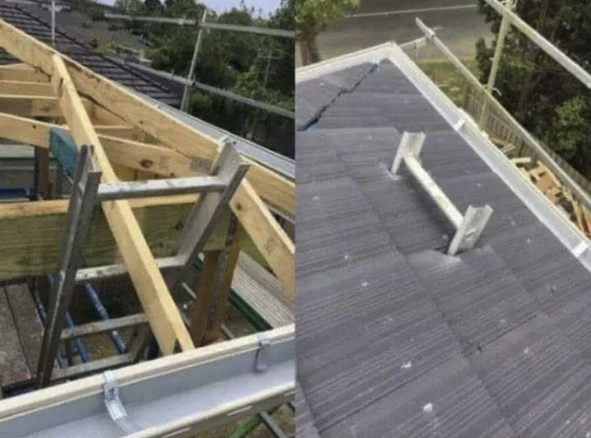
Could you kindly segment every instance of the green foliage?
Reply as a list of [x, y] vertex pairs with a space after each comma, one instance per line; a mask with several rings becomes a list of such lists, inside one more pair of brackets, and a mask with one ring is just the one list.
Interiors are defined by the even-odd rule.
[[553, 129], [549, 132], [544, 140], [557, 152], [588, 178], [591, 179], [591, 125], [589, 121], [591, 120], [591, 96], [588, 95], [576, 96], [566, 101], [556, 109], [556, 115], [552, 124]]
[[[422, 62], [418, 64], [422, 71], [458, 106], [462, 105], [465, 99], [466, 85], [466, 80], [454, 64], [448, 61], [431, 61], [429, 62]], [[475, 61], [469, 61], [464, 63], [474, 75], [479, 75]]]
[[146, 10], [152, 15], [160, 13], [163, 11], [163, 6], [160, 0], [145, 0], [145, 1], [144, 5]]
[[86, 15], [91, 21], [99, 21], [104, 19], [104, 10], [102, 6], [98, 4], [91, 0], [73, 0], [70, 5], [72, 9], [76, 11]]
[[318, 34], [326, 29], [330, 23], [342, 17], [346, 10], [360, 6], [360, 0], [295, 0], [295, 22], [298, 33]]
[[122, 25], [120, 23], [116, 22], [109, 22], [107, 26], [107, 30], [112, 31], [119, 31], [123, 29]]
[[109, 41], [99, 41], [98, 45], [96, 48], [97, 51], [103, 54], [108, 55], [112, 54], [115, 52], [115, 48], [113, 42]]
[[140, 0], [115, 0], [114, 5], [116, 7], [129, 14], [138, 14], [138, 15], [144, 11], [144, 3]]
[[576, 96], [571, 99], [566, 101], [557, 108], [555, 120], [553, 124], [554, 129], [552, 133], [552, 143], [556, 146], [553, 148], [567, 160], [572, 160], [577, 154], [589, 141], [591, 133], [591, 126], [589, 122], [591, 113], [591, 109], [588, 100], [580, 96]]
[[316, 41], [317, 35], [326, 29], [330, 24], [344, 15], [346, 11], [360, 6], [360, 0], [293, 0], [295, 4], [295, 25], [297, 38], [300, 48], [303, 66], [321, 61]]
[[[253, 34], [224, 31], [205, 31], [203, 37], [196, 66], [195, 77], [197, 81], [247, 97], [293, 110], [294, 90], [294, 57], [293, 40]], [[190, 103], [191, 114], [236, 134], [252, 139], [272, 149], [284, 152], [283, 145], [286, 131], [293, 137], [293, 121], [246, 105], [213, 95], [195, 91], [192, 95]], [[128, 22], [129, 29], [144, 36], [150, 47], [148, 54], [154, 68], [183, 76], [188, 74], [198, 32], [197, 27], [141, 22]], [[286, 29], [293, 29], [293, 0], [284, 0], [280, 9], [270, 16], [265, 17], [248, 8], [244, 4], [219, 15], [209, 10], [207, 20], [223, 23]], [[157, 0], [138, 4], [138, 0], [117, 0], [117, 7], [134, 9], [136, 14], [156, 15], [201, 20], [205, 7], [193, 0], [167, 0], [158, 7]]]
[[97, 38], [93, 37], [87, 42], [88, 46], [94, 49], [97, 49], [99, 46], [99, 42]]
[[94, 21], [99, 21], [104, 19], [104, 12], [103, 8], [97, 5], [90, 5], [86, 11], [86, 13], [91, 20]]
[[[507, 37], [495, 85], [501, 102], [528, 130], [541, 139], [584, 174], [591, 175], [591, 158], [586, 158], [591, 148], [591, 132], [584, 122], [590, 120], [591, 94], [578, 80], [548, 56], [524, 35], [516, 29], [512, 29]], [[591, 12], [591, 4], [582, 0], [518, 0], [516, 12], [519, 16], [578, 63], [588, 69], [591, 62]], [[496, 39], [490, 47], [482, 40], [476, 44], [476, 58], [482, 81], [486, 82], [490, 72]], [[498, 34], [502, 17], [481, 0], [479, 0], [479, 10], [491, 26], [492, 31]]]

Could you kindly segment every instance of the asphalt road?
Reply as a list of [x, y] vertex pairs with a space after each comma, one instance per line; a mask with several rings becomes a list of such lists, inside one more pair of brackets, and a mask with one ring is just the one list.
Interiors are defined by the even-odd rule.
[[[322, 58], [326, 59], [380, 44], [391, 40], [402, 43], [424, 36], [415, 24], [415, 18], [419, 17], [430, 27], [441, 27], [436, 34], [461, 58], [471, 58], [474, 53], [474, 45], [479, 37], [491, 38], [490, 29], [476, 9], [476, 0], [361, 0], [361, 6], [350, 15], [331, 26], [318, 40], [319, 47]], [[420, 60], [443, 59], [438, 51], [432, 47], [421, 48]]]

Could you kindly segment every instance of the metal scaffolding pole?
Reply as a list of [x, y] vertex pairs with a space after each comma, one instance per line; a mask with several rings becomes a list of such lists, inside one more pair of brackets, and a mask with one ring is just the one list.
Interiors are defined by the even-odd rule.
[[187, 77], [187, 83], [185, 83], [183, 93], [181, 104], [181, 111], [187, 112], [189, 104], [190, 89], [190, 85], [194, 80], [195, 70], [197, 62], [198, 55], [202, 42], [204, 31], [203, 25], [206, 20], [208, 11], [205, 7], [201, 21], [201, 26], [200, 26], [192, 58], [189, 71]]
[[173, 81], [184, 85], [188, 85], [207, 92], [214, 94], [267, 111], [289, 118], [295, 118], [295, 113], [277, 106], [258, 101], [254, 99], [242, 96], [226, 90], [221, 89], [195, 81], [189, 81], [185, 78], [161, 71], [132, 62], [126, 62], [124, 63], [138, 69]]
[[[487, 87], [488, 90], [492, 95], [495, 84], [506, 37], [510, 28], [510, 21], [507, 15], [504, 12], [498, 36], [493, 60], [488, 80]], [[480, 116], [480, 126], [482, 127], [486, 117], [488, 107], [488, 103], [485, 98], [484, 101]], [[516, 0], [506, 0], [506, 4], [507, 8], [512, 9], [516, 6]]]
[[[488, 90], [492, 93], [494, 88], [498, 71], [506, 37], [508, 34], [510, 27], [510, 22], [509, 17], [504, 12], [498, 36], [492, 65], [488, 80], [487, 86]], [[510, 11], [514, 8], [516, 4], [516, 0], [506, 0], [506, 6]]]
[[206, 23], [202, 26], [207, 29], [224, 30], [230, 31], [250, 33], [273, 36], [289, 38], [295, 38], [295, 31], [290, 31], [277, 29], [265, 28], [250, 26], [228, 24], [214, 23]]
[[56, 1], [52, 0], [51, 5], [51, 37], [52, 45], [55, 46], [55, 2]]
[[546, 39], [531, 26], [497, 0], [487, 0], [485, 1], [499, 13], [507, 17], [511, 23], [533, 42], [537, 45], [547, 54], [572, 74], [587, 87], [591, 89], [591, 75], [584, 69], [554, 45]]
[[[202, 23], [198, 26], [207, 29], [224, 30], [257, 34], [289, 38], [295, 38], [295, 32], [293, 31], [260, 27], [228, 24], [222, 23]], [[109, 19], [113, 19], [133, 21], [141, 21], [163, 23], [182, 25], [198, 25], [197, 21], [193, 19], [143, 16], [138, 16], [119, 14], [105, 13], [104, 18]]]

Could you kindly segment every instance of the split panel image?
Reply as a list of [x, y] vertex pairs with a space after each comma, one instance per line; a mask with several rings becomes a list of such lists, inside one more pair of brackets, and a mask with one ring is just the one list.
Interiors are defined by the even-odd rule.
[[[528, 98], [528, 126], [544, 117], [543, 103], [554, 102], [558, 93], [587, 102], [591, 77], [581, 51], [570, 58], [549, 41], [549, 33], [531, 28], [543, 6], [526, 1], [517, 3], [492, 0], [466, 5], [427, 1], [387, 3], [368, 0], [317, 37], [317, 49], [327, 59], [318, 63], [313, 51], [304, 51], [304, 65], [296, 70], [296, 203], [297, 207], [296, 260], [296, 429], [298, 438], [405, 438], [409, 437], [500, 438], [591, 436], [591, 343], [590, 185], [581, 168], [583, 162], [559, 156], [564, 144], [551, 139], [572, 139], [576, 129], [564, 117], [532, 133], [520, 123], [525, 113], [511, 114], [516, 98]], [[466, 56], [459, 38], [486, 29], [487, 51]], [[535, 75], [521, 75], [520, 50], [528, 43], [536, 57]], [[492, 37], [481, 14], [484, 3], [494, 20]], [[540, 134], [559, 133], [558, 122], [570, 127], [566, 138]], [[385, 28], [401, 39], [412, 25], [412, 37], [389, 42]], [[580, 149], [576, 159], [584, 160], [588, 149]], [[550, 8], [544, 11], [556, 19], [559, 10]], [[453, 22], [467, 25], [450, 31]], [[587, 147], [588, 137], [578, 146]]]
[[221, 438], [294, 436], [295, 352], [295, 269], [294, 52], [293, 3], [286, 1], [119, 1], [21, 0], [0, 3], [0, 438]]

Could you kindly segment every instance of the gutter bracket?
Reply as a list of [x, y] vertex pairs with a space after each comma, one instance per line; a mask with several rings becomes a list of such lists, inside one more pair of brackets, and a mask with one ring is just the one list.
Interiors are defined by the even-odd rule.
[[462, 117], [453, 125], [453, 128], [455, 132], [459, 132], [465, 125], [466, 124], [466, 120]]
[[260, 336], [259, 338], [258, 349], [256, 353], [255, 365], [257, 372], [262, 373], [267, 371], [269, 367], [268, 354], [268, 350], [270, 346], [270, 342], [266, 337]]
[[574, 256], [578, 259], [589, 249], [589, 246], [585, 240], [583, 240], [577, 244], [571, 251]]
[[112, 370], [109, 370], [103, 373], [105, 380], [105, 384], [103, 387], [104, 403], [111, 418], [118, 426], [128, 434], [136, 432], [139, 430], [136, 426], [128, 421], [127, 413], [119, 396], [119, 385]]

